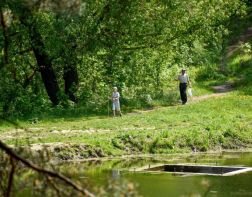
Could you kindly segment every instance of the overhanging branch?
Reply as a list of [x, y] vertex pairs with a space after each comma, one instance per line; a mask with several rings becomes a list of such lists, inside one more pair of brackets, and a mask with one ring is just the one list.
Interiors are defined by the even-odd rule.
[[15, 152], [4, 143], [0, 140], [0, 149], [1, 149], [8, 155], [12, 158], [18, 161], [19, 161], [27, 167], [39, 173], [47, 175], [51, 177], [56, 178], [64, 182], [79, 192], [89, 197], [93, 197], [96, 196], [87, 190], [82, 188], [71, 180], [63, 175], [52, 171], [41, 168], [16, 154]]

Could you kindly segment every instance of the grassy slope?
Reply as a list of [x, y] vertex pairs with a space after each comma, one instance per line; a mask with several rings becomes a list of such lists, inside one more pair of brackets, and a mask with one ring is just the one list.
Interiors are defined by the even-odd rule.
[[[211, 98], [206, 100], [189, 104], [185, 106], [178, 106], [162, 108], [137, 114], [129, 114], [122, 117], [124, 118], [100, 118], [96, 117], [92, 118], [82, 118], [70, 120], [60, 119], [48, 121], [41, 121], [36, 124], [22, 123], [22, 126], [29, 130], [18, 131], [9, 130], [8, 132], [0, 131], [0, 136], [6, 143], [24, 145], [29, 141], [30, 144], [37, 143], [60, 142], [71, 144], [68, 148], [58, 148], [56, 155], [65, 159], [70, 158], [69, 152], [76, 152], [79, 150], [84, 153], [77, 157], [101, 156], [131, 154], [146, 153], [162, 153], [192, 151], [200, 151], [215, 150], [221, 148], [229, 149], [238, 148], [251, 147], [252, 143], [252, 96], [241, 95], [234, 93], [230, 93], [225, 97]], [[84, 144], [89, 146], [79, 146]], [[34, 127], [38, 129], [30, 129]]]

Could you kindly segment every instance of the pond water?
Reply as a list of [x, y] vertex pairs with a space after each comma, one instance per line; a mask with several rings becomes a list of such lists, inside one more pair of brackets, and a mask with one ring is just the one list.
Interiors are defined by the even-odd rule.
[[224, 197], [236, 197], [243, 196], [252, 197], [252, 171], [232, 176], [228, 176], [188, 175], [177, 175], [170, 173], [138, 173], [130, 172], [127, 170], [142, 167], [147, 165], [162, 164], [176, 164], [180, 163], [213, 165], [228, 166], [239, 166], [252, 167], [252, 153], [244, 153], [232, 153], [210, 154], [175, 155], [166, 156], [162, 155], [150, 157], [134, 158], [130, 157], [128, 158], [103, 161], [95, 161], [75, 162], [74, 164], [69, 162], [61, 164], [66, 168], [70, 165], [75, 165], [82, 173], [77, 175], [79, 179], [87, 179], [94, 186], [102, 186], [106, 187], [107, 179], [127, 180], [136, 184], [140, 195], [147, 197], [165, 197], [169, 196], [174, 197], [190, 197], [195, 197], [202, 196], [215, 197], [219, 196]]

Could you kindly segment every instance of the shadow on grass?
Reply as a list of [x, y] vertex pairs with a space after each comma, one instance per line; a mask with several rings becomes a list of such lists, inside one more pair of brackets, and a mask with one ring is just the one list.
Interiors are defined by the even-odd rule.
[[[31, 113], [23, 116], [19, 116], [15, 115], [7, 117], [6, 114], [0, 113], [1, 116], [7, 118], [1, 119], [0, 120], [0, 125], [3, 125], [8, 126], [10, 121], [13, 123], [17, 123], [21, 121], [27, 122], [33, 124], [35, 124], [42, 120], [47, 121], [47, 120], [52, 121], [56, 121], [59, 119], [64, 119], [64, 121], [71, 121], [77, 119], [84, 118], [88, 120], [94, 118], [105, 119], [113, 116], [113, 113], [111, 107], [112, 103], [109, 103], [109, 105], [100, 106], [96, 108], [89, 108], [85, 106], [81, 105], [76, 105], [64, 107], [60, 106], [54, 107], [48, 107], [48, 110], [43, 110], [43, 109], [38, 113]], [[121, 107], [123, 115], [124, 114], [129, 113], [135, 110], [136, 109], [147, 109], [151, 107], [152, 106], [146, 103], [141, 103], [139, 102], [135, 104], [130, 103], [122, 102]]]
[[[42, 110], [38, 113], [32, 113], [22, 116], [9, 116], [8, 119], [9, 120], [16, 123], [21, 122], [26, 122], [31, 124], [35, 124], [41, 121], [41, 120], [45, 121], [49, 121], [56, 122], [60, 119], [62, 119], [65, 121], [72, 121], [78, 119], [84, 119], [89, 120], [94, 118], [105, 119], [113, 116], [112, 108], [112, 104], [110, 103], [103, 106], [100, 106], [96, 108], [88, 107], [84, 106], [80, 104], [64, 107], [60, 106], [54, 107], [50, 107], [46, 110]], [[176, 101], [178, 100], [178, 96], [174, 92], [171, 94], [165, 94], [161, 97], [155, 99], [150, 102], [147, 102], [139, 100], [127, 100], [121, 99], [121, 108], [122, 114], [125, 114], [133, 112], [136, 110], [148, 110], [153, 109], [158, 106], [169, 106], [176, 105]], [[0, 124], [8, 126], [8, 122], [4, 120], [0, 120]]]

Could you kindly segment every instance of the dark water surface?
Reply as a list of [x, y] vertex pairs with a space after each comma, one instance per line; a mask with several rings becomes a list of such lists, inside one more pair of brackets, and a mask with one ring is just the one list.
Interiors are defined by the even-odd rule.
[[[237, 197], [252, 197], [252, 172], [244, 173], [232, 176], [215, 176], [199, 175], [195, 176], [187, 175], [176, 175], [169, 173], [159, 173], [157, 174], [128, 172], [128, 169], [132, 169], [148, 165], [153, 165], [158, 163], [165, 164], [176, 164], [180, 163], [197, 164], [229, 166], [241, 166], [252, 167], [252, 153], [223, 153], [219, 154], [204, 154], [182, 155], [159, 156], [144, 158], [129, 158], [117, 160], [103, 161], [97, 161], [79, 162], [74, 164], [77, 168], [82, 169], [83, 175], [78, 175], [80, 179], [88, 179], [93, 186], [102, 186], [106, 187], [107, 179], [127, 180], [138, 185], [138, 190], [141, 195], [147, 197], [169, 197], [167, 196], [176, 197], [188, 196], [193, 197], [203, 196], [214, 197], [218, 196], [225, 197]], [[64, 166], [73, 165], [73, 163], [65, 163]]]

